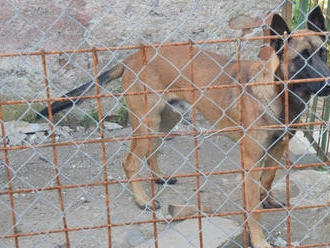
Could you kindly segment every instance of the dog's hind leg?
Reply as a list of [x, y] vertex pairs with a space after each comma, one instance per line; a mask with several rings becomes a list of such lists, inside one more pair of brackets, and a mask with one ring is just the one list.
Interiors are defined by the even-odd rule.
[[[140, 178], [139, 171], [140, 173], [140, 165], [142, 161], [145, 157], [148, 151], [148, 140], [142, 139], [133, 139], [131, 142], [130, 150], [127, 154], [125, 159], [123, 163], [123, 167], [128, 180]], [[130, 186], [135, 199], [137, 205], [142, 209], [147, 208], [151, 206], [150, 199], [147, 195], [143, 187], [143, 183], [140, 181], [131, 181]], [[155, 207], [159, 208], [159, 204], [157, 202]]]
[[[129, 100], [126, 100], [127, 105], [130, 110], [130, 121], [133, 131], [133, 135], [138, 136], [147, 136], [145, 137], [139, 137], [131, 140], [130, 150], [127, 154], [125, 159], [123, 165], [126, 175], [129, 180], [134, 179], [130, 183], [133, 194], [136, 202], [139, 207], [143, 209], [152, 209], [151, 204], [151, 199], [146, 193], [144, 189], [142, 181], [134, 180], [141, 178], [139, 174], [140, 172], [140, 166], [144, 159], [148, 157], [150, 154], [154, 154], [153, 150], [154, 148], [150, 151], [149, 145], [150, 139], [149, 141], [148, 135], [153, 131], [158, 131], [159, 129], [161, 119], [160, 114], [161, 110], [165, 103], [160, 102], [156, 103], [152, 98], [148, 99], [150, 104], [153, 108], [149, 114], [145, 115], [145, 107], [142, 97], [134, 97], [130, 96]], [[160, 206], [159, 202], [155, 200], [155, 206], [157, 210]]]
[[[153, 139], [153, 151], [154, 151], [151, 157], [151, 164], [155, 174], [160, 178], [155, 181], [155, 182], [159, 184], [165, 184], [163, 183], [171, 184], [175, 184], [177, 181], [177, 179], [173, 177], [166, 179], [164, 179], [168, 177], [160, 170], [158, 163], [158, 160], [159, 148], [162, 143], [162, 139], [160, 138], [156, 138], [158, 139]], [[167, 133], [171, 131], [175, 126], [182, 118], [180, 114], [172, 109], [173, 108], [168, 105], [167, 103], [161, 113], [161, 121], [160, 126], [159, 128], [160, 132]]]
[[[285, 204], [277, 201], [275, 200], [271, 191], [272, 183], [275, 177], [276, 171], [277, 170], [266, 170], [262, 172], [261, 177], [261, 185], [262, 183], [261, 193], [260, 197], [264, 208], [281, 208], [286, 205]], [[264, 162], [264, 166], [266, 167], [270, 167], [277, 166], [277, 164], [281, 161], [285, 146], [284, 141], [281, 140], [276, 143], [275, 146], [270, 149], [269, 154], [265, 159]]]

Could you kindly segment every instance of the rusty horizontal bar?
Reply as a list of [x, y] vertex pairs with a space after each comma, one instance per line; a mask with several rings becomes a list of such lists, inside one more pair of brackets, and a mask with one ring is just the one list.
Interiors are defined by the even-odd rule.
[[305, 245], [295, 246], [295, 248], [305, 248], [320, 247], [326, 247], [330, 246], [330, 242], [326, 243], [322, 243], [310, 244]]
[[[151, 94], [166, 94], [180, 92], [193, 91], [197, 89], [194, 87], [187, 87], [185, 88], [174, 89], [162, 90], [156, 90], [144, 92], [145, 91], [137, 92], [120, 93], [102, 94], [97, 94], [84, 96], [62, 97], [49, 98], [44, 98], [29, 100], [28, 99], [24, 100], [10, 100], [1, 102], [2, 105], [11, 105], [33, 103], [39, 103], [51, 101], [54, 102], [58, 102], [70, 100], [85, 99], [109, 98], [114, 97], [129, 96]], [[284, 82], [280, 81], [272, 81], [270, 82], [253, 82], [246, 84], [240, 85], [236, 84], [224, 85], [216, 85], [199, 87], [200, 90], [209, 90], [229, 88], [242, 88], [243, 85], [249, 87], [253, 86], [280, 85], [284, 85]], [[289, 84], [308, 83], [316, 83], [325, 80], [330, 79], [330, 78], [319, 78], [299, 79], [289, 80], [285, 82]]]
[[[72, 189], [86, 187], [101, 186], [113, 184], [119, 184], [135, 182], [152, 181], [158, 180], [158, 177], [144, 177], [142, 178], [137, 178], [128, 180], [128, 179], [115, 180], [107, 181], [108, 182], [102, 181], [85, 184], [78, 184], [55, 186], [41, 187], [28, 189], [10, 190], [4, 191], [0, 191], [0, 195], [12, 194], [29, 193], [34, 192], [49, 191], [59, 189]], [[181, 174], [176, 174], [169, 176], [163, 178], [167, 179], [171, 177], [180, 178], [184, 178], [195, 177], [198, 175], [202, 176], [203, 175], [209, 176], [224, 175], [233, 174], [244, 173], [244, 169], [237, 169], [233, 170], [215, 171], [208, 172], [210, 171], [197, 172]], [[330, 161], [327, 162], [291, 165], [290, 169], [300, 169], [313, 168], [322, 166], [326, 165], [330, 166]], [[274, 166], [270, 167], [257, 167], [248, 171], [256, 171], [277, 170], [283, 170], [287, 168], [280, 166]]]
[[[198, 218], [201, 222], [201, 218], [240, 215], [246, 214], [246, 211], [233, 211], [220, 213], [190, 216], [175, 218], [166, 218], [158, 219], [153, 211], [153, 219], [138, 221], [132, 221], [121, 223], [110, 223], [110, 220], [104, 225], [100, 225], [80, 227], [68, 227], [64, 222], [64, 227], [60, 229], [36, 232], [15, 233], [4, 236], [0, 236], [0, 239], [8, 239], [13, 238], [16, 240], [20, 237], [25, 237], [58, 233], [65, 233], [67, 237], [67, 247], [68, 245], [68, 232], [105, 228], [109, 230], [113, 227], [129, 225], [153, 223], [155, 228], [157, 223]], [[1, 147], [0, 151], [19, 150], [24, 149], [52, 147], [54, 150], [56, 146], [72, 146], [80, 144], [104, 144], [107, 142], [112, 142], [137, 139], [149, 139], [161, 137], [190, 136], [195, 136], [208, 134], [213, 135], [229, 132], [242, 132], [243, 128], [239, 126], [216, 130], [180, 132], [169, 134], [149, 134], [136, 136], [104, 138], [102, 134], [100, 139], [81, 140], [66, 142], [55, 142], [45, 144], [26, 146]], [[102, 97], [108, 97], [138, 95], [154, 94], [158, 93], [163, 94], [174, 92], [190, 91], [193, 93], [197, 89], [194, 87], [186, 87], [188, 88], [164, 90], [122, 93], [106, 94], [99, 94], [98, 91], [95, 95], [76, 97], [68, 97], [50, 98], [49, 93], [46, 99], [22, 100], [15, 101], [15, 100], [0, 102], [0, 105], [8, 105], [47, 102], [48, 104], [53, 101], [62, 101], [80, 99], [97, 99], [99, 103]], [[112, 50], [127, 50], [140, 49], [148, 47], [158, 47], [191, 45], [194, 43], [190, 42], [177, 42], [161, 44], [114, 47], [59, 51], [42, 51], [15, 53], [6, 53], [0, 54], [0, 57], [28, 56], [39, 55], [43, 56], [70, 53], [93, 53]], [[51, 190], [75, 189], [79, 187], [104, 186], [105, 188], [110, 184], [130, 183], [136, 181], [153, 181], [157, 179], [152, 173], [149, 177], [144, 178], [116, 180], [108, 181], [106, 177], [104, 181], [86, 184], [81, 184], [63, 185], [59, 183], [55, 186], [51, 186], [43, 188], [13, 190], [10, 187], [9, 190], [0, 192], [0, 195], [9, 195], [13, 198], [13, 194], [35, 192]], [[314, 79], [305, 79], [265, 82], [254, 82], [243, 85], [236, 84], [232, 85], [217, 85], [201, 87], [200, 90], [206, 90], [226, 88], [236, 88], [241, 89], [245, 87], [267, 85], [284, 85], [298, 83], [318, 82], [328, 78], [318, 78]], [[174, 175], [170, 176], [180, 178], [220, 175], [233, 174], [239, 173], [243, 174], [247, 171], [242, 168], [237, 170], [215, 171], [197, 172]], [[258, 36], [260, 37], [239, 38], [235, 38], [201, 41], [196, 42], [193, 44], [211, 44], [242, 41], [287, 38], [287, 36]], [[329, 207], [330, 203], [291, 207], [289, 203], [287, 207], [279, 209], [263, 209], [253, 210], [248, 213], [263, 213], [298, 210]], [[308, 168], [326, 165], [330, 166], [330, 162], [320, 163], [291, 165], [287, 158], [286, 167], [276, 166], [264, 168], [254, 168], [247, 172], [257, 171], [272, 170]], [[313, 125], [324, 125], [324, 122], [314, 122], [289, 124], [287, 117], [285, 125], [272, 125], [250, 128], [247, 130], [260, 130], [279, 129], [308, 126]], [[322, 33], [294, 34], [290, 37], [298, 37], [314, 35], [329, 35], [329, 31]], [[320, 247], [329, 245], [330, 243], [318, 243], [299, 246], [300, 247]], [[99, 107], [99, 123], [102, 123], [102, 118]], [[290, 230], [288, 230], [288, 244], [290, 247]], [[290, 194], [287, 192], [287, 201], [290, 201]], [[157, 240], [157, 232], [154, 232], [154, 239]], [[288, 214], [287, 218], [290, 228], [290, 217]], [[111, 235], [109, 231], [108, 234], [110, 235], [109, 244], [111, 244]], [[289, 186], [288, 181], [289, 177], [287, 175], [287, 189]], [[287, 140], [287, 151], [288, 149], [288, 138]]]
[[[180, 137], [185, 136], [208, 135], [218, 135], [222, 133], [226, 133], [241, 132], [242, 128], [234, 126], [229, 128], [197, 131], [174, 132], [170, 134], [162, 133], [156, 133], [143, 135], [121, 136], [110, 138], [100, 138], [85, 140], [80, 140], [63, 142], [51, 143], [40, 144], [34, 145], [27, 145], [4, 147], [0, 147], [0, 151], [3, 150], [20, 150], [41, 148], [45, 148], [55, 146], [69, 146], [87, 144], [98, 144], [104, 142], [111, 142], [124, 141], [138, 139], [160, 138], [167, 137]], [[277, 124], [275, 125], [268, 125], [257, 127], [252, 127], [248, 129], [248, 131], [263, 130], [282, 130], [286, 128], [285, 124], [281, 125]], [[289, 124], [288, 129], [292, 129], [300, 127], [311, 126], [324, 125], [324, 122], [306, 122], [304, 123], [295, 123]]]
[[[155, 219], [143, 220], [131, 222], [116, 223], [112, 223], [109, 225], [103, 224], [105, 225], [100, 225], [80, 227], [76, 227], [57, 229], [46, 231], [37, 232], [21, 233], [13, 234], [4, 236], [0, 236], [0, 239], [8, 239], [18, 237], [23, 237], [45, 235], [65, 232], [69, 232], [89, 230], [97, 229], [108, 228], [123, 226], [144, 224], [153, 223], [161, 223], [173, 221], [180, 221], [190, 219], [204, 218], [217, 217], [231, 216], [240, 215], [244, 214], [244, 211], [232, 211], [230, 212], [216, 213], [210, 214], [204, 213], [201, 215], [200, 213], [192, 216], [187, 216], [183, 217]], [[251, 212], [265, 213], [286, 211], [299, 210], [310, 209], [323, 208], [330, 207], [330, 203], [325, 204], [318, 204], [299, 206], [287, 208], [287, 207], [283, 208], [263, 209], [252, 210]]]
[[[141, 49], [142, 45], [128, 45], [124, 46], [101, 47], [97, 48], [77, 49], [78, 50], [71, 49], [62, 51], [58, 50], [48, 51], [42, 51], [7, 53], [0, 53], [0, 58], [3, 57], [29, 56], [35, 56], [44, 54], [47, 55], [72, 54], [70, 53], [91, 53], [94, 51], [99, 52], [119, 50], [134, 50]], [[267, 36], [246, 37], [232, 38], [221, 39], [205, 40], [200, 40], [192, 43], [195, 44], [208, 44], [227, 43], [241, 41], [253, 41], [260, 40], [279, 39], [284, 37], [279, 35], [278, 36], [274, 35], [269, 35]], [[177, 46], [181, 46], [190, 45], [192, 41], [188, 41], [184, 42], [172, 42], [161, 44], [157, 43], [150, 45], [143, 45], [146, 48], [154, 47], [155, 48], [162, 47]], [[313, 36], [317, 35], [319, 36], [324, 35], [329, 36], [330, 32], [311, 32], [309, 33], [304, 33], [290, 34], [289, 38], [290, 37], [300, 37]]]

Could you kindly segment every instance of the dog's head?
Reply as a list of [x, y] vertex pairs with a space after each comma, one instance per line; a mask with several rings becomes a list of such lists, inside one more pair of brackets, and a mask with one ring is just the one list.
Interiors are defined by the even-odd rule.
[[[270, 34], [273, 35], [282, 35], [286, 32], [288, 35], [288, 73], [289, 79], [300, 79], [323, 78], [328, 78], [330, 75], [330, 71], [327, 65], [326, 37], [321, 35], [306, 36], [300, 37], [290, 37], [290, 30], [281, 16], [275, 14], [272, 20]], [[292, 90], [300, 95], [309, 96], [313, 94], [320, 96], [326, 96], [330, 95], [330, 80], [328, 79], [321, 81], [308, 83], [294, 84], [290, 86]], [[302, 33], [321, 32], [326, 31], [325, 22], [322, 12], [319, 6], [316, 6], [311, 12], [308, 17], [307, 25], [308, 29], [295, 31], [294, 33]], [[281, 39], [271, 39], [271, 45], [278, 55], [280, 59], [279, 75], [283, 80], [284, 62], [284, 41]]]

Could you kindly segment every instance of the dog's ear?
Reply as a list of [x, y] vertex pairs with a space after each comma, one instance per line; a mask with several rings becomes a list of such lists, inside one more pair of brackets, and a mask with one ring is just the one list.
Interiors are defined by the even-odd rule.
[[[277, 68], [278, 70], [279, 64], [280, 64], [279, 59], [273, 48], [269, 46], [264, 46], [266, 47], [262, 47], [259, 54], [259, 57], [263, 62], [265, 66], [268, 70], [266, 73], [272, 72], [271, 76], [275, 75]], [[270, 80], [272, 80], [271, 78]]]
[[321, 8], [317, 5], [308, 16], [307, 26], [309, 30], [311, 30], [317, 32], [321, 32], [326, 31], [325, 23], [325, 19], [322, 12]]
[[[290, 31], [285, 21], [280, 15], [274, 13], [270, 27], [270, 35], [283, 35], [285, 31], [288, 34], [290, 34]], [[270, 43], [276, 52], [280, 50], [283, 46], [283, 40], [279, 38], [280, 39], [271, 39]]]

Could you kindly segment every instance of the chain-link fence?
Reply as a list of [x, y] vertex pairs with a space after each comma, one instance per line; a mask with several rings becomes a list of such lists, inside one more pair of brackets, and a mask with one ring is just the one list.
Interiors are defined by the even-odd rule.
[[26, 3], [2, 0], [0, 26], [0, 124], [1, 128], [0, 181], [0, 247], [249, 247], [267, 247], [271, 245], [283, 247], [330, 247], [329, 230], [329, 120], [329, 68], [327, 64], [327, 1], [146, 1], [44, 1], [34, 0]]

